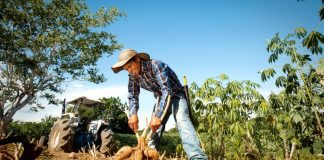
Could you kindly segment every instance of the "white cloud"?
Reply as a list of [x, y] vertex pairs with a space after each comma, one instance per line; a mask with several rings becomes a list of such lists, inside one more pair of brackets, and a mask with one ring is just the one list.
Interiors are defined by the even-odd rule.
[[[63, 94], [59, 95], [57, 95], [57, 98], [61, 99], [62, 101], [65, 97], [67, 101], [69, 101], [82, 96], [85, 96], [90, 99], [97, 100], [100, 98], [105, 97], [120, 97], [121, 101], [123, 102], [127, 102], [127, 86], [119, 85], [110, 86], [106, 85], [98, 85], [94, 87], [90, 85], [85, 85], [82, 83], [72, 83], [70, 84], [65, 86], [65, 90], [66, 90]], [[61, 104], [57, 106], [51, 105], [47, 105], [47, 101], [41, 101], [46, 107], [46, 108], [35, 113], [36, 112], [31, 112], [28, 107], [26, 107], [18, 111], [14, 116], [14, 120], [27, 121], [39, 121], [46, 116], [52, 116], [56, 117], [60, 116], [62, 108]]]
[[120, 97], [122, 101], [127, 101], [127, 86], [125, 85], [117, 85], [113, 86], [101, 85], [94, 87], [87, 87], [86, 85], [80, 84], [72, 84], [70, 88], [67, 88], [67, 91], [62, 94], [63, 95], [58, 95], [58, 98], [62, 99], [66, 98], [67, 101], [69, 101], [79, 97], [84, 96], [90, 99], [98, 100], [99, 98], [106, 97]]
[[85, 86], [83, 84], [79, 83], [72, 83], [71, 86], [73, 88], [83, 88]]

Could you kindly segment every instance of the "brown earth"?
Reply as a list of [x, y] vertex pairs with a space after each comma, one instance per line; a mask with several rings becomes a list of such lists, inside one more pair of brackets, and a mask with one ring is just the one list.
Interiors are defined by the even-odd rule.
[[[35, 159], [38, 160], [113, 160], [113, 158], [108, 156], [109, 157], [106, 157], [98, 152], [94, 153], [96, 154], [95, 156], [92, 154], [88, 152], [81, 152], [81, 151], [77, 153], [71, 152], [72, 153], [58, 152], [48, 150], [45, 146], [44, 148], [43, 146], [41, 154]], [[10, 157], [14, 157], [14, 154], [16, 149], [18, 145], [16, 144], [11, 143], [9, 144], [0, 146], [0, 160], [14, 160], [14, 159]], [[164, 157], [163, 160], [185, 160], [185, 158], [168, 158]], [[20, 157], [22, 153], [23, 148], [20, 152]]]

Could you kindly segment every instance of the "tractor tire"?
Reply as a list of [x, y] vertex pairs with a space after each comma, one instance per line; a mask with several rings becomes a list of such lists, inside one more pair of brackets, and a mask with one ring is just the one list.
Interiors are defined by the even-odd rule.
[[113, 132], [109, 129], [105, 129], [101, 131], [101, 141], [100, 152], [103, 154], [111, 156], [113, 155], [117, 148], [116, 149], [116, 144], [113, 137]]
[[56, 121], [51, 129], [48, 142], [48, 148], [55, 151], [62, 151], [67, 152], [72, 151], [72, 147], [74, 138], [74, 131], [71, 126], [70, 124], [70, 120], [68, 119], [60, 119]]

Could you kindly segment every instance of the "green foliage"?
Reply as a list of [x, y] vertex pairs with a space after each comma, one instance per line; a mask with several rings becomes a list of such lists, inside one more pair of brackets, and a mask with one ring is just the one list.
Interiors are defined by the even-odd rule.
[[321, 58], [319, 61], [319, 65], [317, 69], [316, 70], [317, 73], [323, 75], [324, 75], [324, 58]]
[[324, 18], [324, 6], [322, 5], [319, 11], [320, 20], [322, 21]]
[[262, 82], [266, 81], [270, 78], [275, 76], [274, 75], [276, 74], [276, 71], [274, 69], [270, 68], [269, 69], [263, 70], [261, 73], [261, 78]]
[[180, 154], [176, 152], [178, 145], [182, 145], [180, 137], [178, 133], [172, 133], [166, 132], [168, 133], [164, 133], [160, 141], [160, 145], [159, 149], [160, 153], [166, 153], [166, 156], [170, 156], [174, 157], [176, 153], [178, 155]]
[[304, 28], [300, 27], [295, 29], [295, 33], [299, 39], [301, 38], [305, 38], [305, 37], [307, 34], [307, 32]]
[[312, 31], [303, 41], [303, 43], [302, 43], [305, 48], [305, 46], [310, 50], [312, 54], [322, 54], [323, 50], [321, 46], [319, 46], [319, 43], [324, 43], [324, 36], [320, 33], [316, 31]]
[[124, 133], [133, 133], [129, 127], [128, 124], [128, 118], [125, 112], [124, 112], [127, 106], [126, 104], [122, 104], [122, 103], [119, 97], [115, 98], [114, 97], [106, 98], [104, 98], [104, 97], [99, 100], [104, 103], [105, 103], [105, 108], [102, 110], [101, 111], [104, 118], [108, 118], [108, 121], [115, 132]]
[[[259, 137], [257, 145], [262, 154], [267, 151], [275, 152], [281, 149], [283, 153], [290, 153], [292, 148], [305, 148], [313, 145], [315, 139], [324, 136], [322, 125], [323, 120], [319, 119], [318, 111], [323, 105], [323, 100], [324, 88], [320, 81], [324, 78], [322, 73], [315, 70], [315, 66], [313, 66], [311, 56], [321, 55], [323, 52], [322, 46], [324, 42], [324, 38], [322, 34], [314, 30], [308, 34], [304, 28], [297, 28], [294, 34], [290, 34], [283, 38], [280, 37], [278, 32], [270, 41], [267, 47], [267, 51], [271, 53], [269, 57], [269, 63], [273, 63], [278, 61], [279, 57], [284, 55], [291, 59], [282, 66], [282, 74], [276, 77], [275, 85], [284, 89], [278, 94], [272, 93], [269, 97], [269, 108], [258, 115], [259, 117], [256, 122], [263, 127], [257, 129], [255, 136]], [[261, 80], [266, 81], [275, 76], [276, 70], [272, 68], [261, 71]], [[262, 137], [262, 134], [270, 135]], [[318, 67], [321, 68], [321, 61]]]
[[[315, 66], [312, 65], [311, 62], [310, 54], [317, 55], [322, 53], [322, 49], [320, 45], [324, 43], [322, 34], [318, 32], [314, 31], [307, 35], [307, 31], [303, 28], [297, 28], [294, 34], [291, 34], [282, 39], [278, 33], [273, 37], [269, 43], [267, 49], [271, 53], [270, 58], [275, 54], [278, 60], [278, 56], [284, 54], [291, 58], [289, 63], [286, 63], [282, 68], [284, 75], [278, 76], [275, 82], [277, 87], [284, 87], [284, 89], [287, 94], [287, 101], [292, 101], [293, 99], [300, 100], [297, 104], [301, 106], [310, 107], [314, 110], [316, 110], [314, 106], [311, 101], [316, 97], [321, 97], [323, 93], [323, 85], [320, 84], [322, 77], [321, 73], [315, 71]], [[270, 77], [274, 77], [274, 74], [271, 73], [276, 71], [271, 68], [270, 70], [266, 70], [262, 71], [261, 76], [262, 81], [267, 81]], [[297, 45], [297, 39], [302, 39], [302, 46], [311, 53], [299, 52]], [[269, 61], [269, 63], [276, 62], [274, 61]], [[320, 64], [318, 68], [322, 67]], [[315, 51], [315, 47], [317, 50]]]
[[7, 104], [11, 104], [7, 110], [2, 112], [6, 122], [9, 122], [15, 112], [28, 104], [31, 105], [36, 104], [34, 109], [39, 109], [40, 104], [36, 100], [36, 98], [47, 98], [49, 103], [58, 104], [58, 100], [56, 100], [54, 94], [59, 93], [63, 91], [61, 87], [62, 82], [69, 80], [79, 79], [97, 83], [103, 82], [105, 78], [96, 67], [96, 62], [103, 56], [109, 56], [116, 50], [121, 48], [121, 45], [117, 43], [116, 36], [100, 29], [114, 22], [120, 17], [126, 15], [113, 7], [109, 9], [101, 8], [95, 13], [91, 13], [84, 1], [74, 0], [65, 1], [57, 0], [52, 0], [48, 1], [42, 0], [8, 0], [6, 1], [0, 1], [0, 80], [0, 100]]
[[[123, 133], [133, 133], [129, 127], [128, 124], [128, 119], [126, 114], [124, 111], [127, 106], [121, 102], [121, 100], [119, 97], [115, 98], [116, 97], [111, 97], [107, 98], [104, 97], [99, 100], [104, 103], [104, 105], [99, 107], [86, 107], [81, 105], [78, 109], [78, 113], [82, 120], [85, 121], [90, 122], [91, 120], [95, 120], [102, 119], [107, 121], [114, 132]], [[68, 107], [70, 108], [67, 108], [67, 112], [73, 112], [72, 107]]]
[[116, 140], [116, 146], [118, 149], [124, 146], [130, 146], [132, 147], [137, 146], [138, 143], [135, 135], [133, 134], [117, 134], [119, 133], [113, 135], [115, 140]]
[[[219, 80], [211, 78], [208, 78], [200, 87], [194, 83], [190, 86], [191, 92], [192, 103], [194, 110], [194, 114], [200, 123], [198, 129], [199, 134], [202, 136], [203, 145], [209, 156], [216, 158], [236, 158], [244, 156], [244, 146], [254, 148], [255, 144], [251, 139], [251, 133], [253, 133], [253, 125], [249, 120], [252, 112], [258, 110], [260, 105], [264, 100], [263, 96], [256, 90], [261, 86], [258, 84], [247, 80], [243, 81], [230, 81], [227, 75], [223, 74], [219, 76]], [[244, 141], [251, 141], [248, 143], [241, 143]], [[232, 149], [234, 145], [240, 148], [238, 148]], [[232, 152], [227, 152], [228, 149]]]
[[46, 117], [40, 122], [25, 122], [15, 121], [10, 123], [8, 129], [8, 130], [12, 132], [12, 135], [22, 136], [30, 138], [40, 138], [41, 136], [45, 136], [49, 135], [51, 128], [53, 125], [56, 118], [54, 118], [50, 116], [51, 117]]
[[174, 134], [178, 133], [178, 129], [175, 127], [176, 128], [172, 128], [167, 131], [169, 133], [176, 133]]

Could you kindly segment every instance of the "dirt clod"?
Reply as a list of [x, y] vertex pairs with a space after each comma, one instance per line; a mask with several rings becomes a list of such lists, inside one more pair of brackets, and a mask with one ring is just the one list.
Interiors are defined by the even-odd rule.
[[73, 152], [71, 152], [68, 156], [69, 159], [75, 159], [76, 157], [75, 153]]

